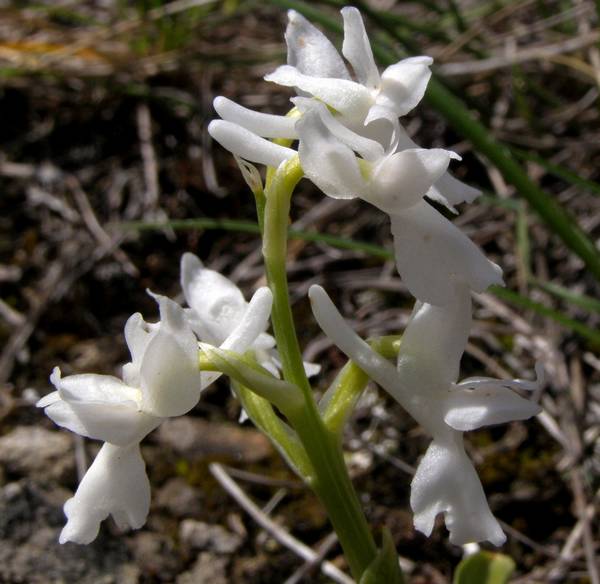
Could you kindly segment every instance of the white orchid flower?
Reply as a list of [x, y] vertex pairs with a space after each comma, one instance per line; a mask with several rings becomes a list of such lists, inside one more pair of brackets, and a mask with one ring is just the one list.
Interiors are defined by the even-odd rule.
[[403, 337], [396, 367], [371, 349], [368, 344], [358, 337], [345, 321], [321, 287], [312, 285], [309, 293], [315, 317], [324, 331], [337, 346], [375, 381], [390, 393], [434, 439], [418, 467], [411, 486], [411, 506], [413, 510], [415, 528], [427, 535], [431, 533], [436, 515], [443, 512], [452, 543], [459, 545], [487, 540], [497, 546], [505, 542], [505, 535], [490, 510], [480, 481], [464, 449], [462, 432], [488, 425], [526, 419], [542, 411], [538, 405], [519, 396], [514, 389], [532, 390], [541, 382], [507, 381], [485, 378], [457, 383], [460, 359], [466, 345], [471, 322], [471, 304], [469, 288], [456, 283], [453, 295], [443, 307], [418, 302]]
[[[131, 361], [123, 367], [123, 380], [108, 375], [86, 374], [61, 377], [60, 368], [55, 368], [50, 379], [57, 390], [39, 400], [38, 405], [57, 424], [83, 436], [106, 442], [82, 480], [75, 495], [65, 503], [64, 509], [68, 520], [60, 535], [60, 542], [89, 543], [95, 539], [102, 521], [111, 514], [119, 527], [137, 529], [145, 523], [150, 503], [150, 488], [139, 446], [140, 441], [167, 417], [182, 415], [195, 406], [203, 388], [215, 379], [215, 374], [201, 373], [198, 368], [198, 343], [181, 307], [166, 297], [155, 296], [160, 308], [160, 323], [147, 324], [139, 313], [132, 315], [125, 325], [125, 339], [131, 354]], [[271, 292], [263, 287], [255, 295], [221, 346], [242, 352], [250, 346], [266, 327], [271, 309]]]
[[286, 37], [288, 48], [288, 64], [278, 68], [272, 73], [265, 76], [265, 80], [289, 87], [294, 87], [319, 99], [346, 117], [366, 125], [375, 120], [384, 119], [392, 121], [412, 110], [423, 97], [431, 74], [429, 67], [433, 60], [426, 56], [410, 57], [390, 66], [380, 75], [374, 60], [371, 48], [360, 12], [355, 7], [346, 7], [341, 10], [344, 21], [344, 38], [342, 53], [351, 65], [358, 81], [353, 81], [337, 52], [316, 28], [295, 11], [288, 11], [289, 22]]
[[486, 258], [475, 244], [440, 213], [423, 200], [423, 196], [429, 196], [431, 188], [445, 171], [450, 160], [457, 157], [454, 153], [439, 149], [412, 149], [387, 154], [379, 143], [358, 135], [344, 126], [321, 104], [301, 98], [296, 102], [303, 113], [296, 126], [300, 137], [299, 156], [304, 173], [326, 194], [335, 198], [361, 197], [390, 215], [397, 267], [410, 292], [418, 299], [440, 305], [446, 303], [452, 291], [454, 281], [464, 281], [473, 291], [482, 292], [491, 284], [502, 284], [501, 269]]
[[[181, 284], [187, 304], [190, 308], [184, 312], [192, 328], [199, 338], [213, 345], [225, 347], [225, 340], [236, 327], [248, 309], [248, 305], [240, 289], [231, 281], [221, 274], [204, 266], [199, 258], [191, 253], [185, 253], [181, 259]], [[265, 322], [263, 329], [247, 349], [253, 351], [259, 363], [278, 378], [281, 365], [275, 346], [275, 339], [265, 331], [269, 323]], [[308, 377], [319, 374], [320, 366], [312, 363], [304, 363]]]
[[[217, 96], [213, 103], [215, 109], [222, 119], [211, 123], [209, 130], [214, 139], [237, 156], [251, 161], [276, 167], [296, 154], [293, 149], [281, 146], [263, 138], [275, 138], [296, 140], [300, 137], [297, 128], [297, 117], [281, 116], [259, 112], [246, 108], [223, 96]], [[337, 127], [345, 127], [357, 137], [365, 137], [365, 145], [376, 141], [375, 145], [367, 146], [368, 152], [377, 157], [381, 156], [384, 151], [388, 154], [422, 150], [408, 135], [399, 123], [395, 125], [392, 134], [387, 130], [371, 125], [366, 128], [360, 124], [353, 124], [342, 117], [329, 113], [329, 118], [333, 119]], [[444, 171], [426, 193], [429, 198], [446, 206], [455, 213], [455, 206], [463, 202], [472, 202], [481, 194], [479, 190], [469, 186], [455, 178], [448, 171]], [[297, 98], [292, 100], [301, 109], [301, 113], [323, 104], [315, 100]]]

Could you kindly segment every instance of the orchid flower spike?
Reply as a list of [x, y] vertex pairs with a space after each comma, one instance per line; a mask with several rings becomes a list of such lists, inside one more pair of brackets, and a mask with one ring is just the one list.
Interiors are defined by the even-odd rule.
[[[231, 346], [231, 342], [227, 340], [248, 310], [248, 305], [240, 289], [231, 281], [216, 271], [206, 268], [198, 257], [191, 253], [185, 253], [181, 259], [181, 284], [187, 304], [190, 308], [185, 310], [186, 317], [197, 337], [208, 343], [226, 349], [241, 351]], [[275, 376], [279, 377], [280, 363], [279, 356], [275, 347], [275, 339], [265, 332], [268, 325], [266, 321], [260, 333], [246, 349], [254, 352], [258, 362]], [[317, 375], [321, 366], [312, 363], [304, 363], [307, 376]]]
[[[112, 515], [119, 527], [138, 529], [145, 523], [150, 503], [150, 488], [139, 446], [140, 441], [167, 417], [182, 415], [195, 406], [203, 389], [215, 379], [215, 375], [198, 371], [198, 343], [181, 307], [166, 297], [155, 295], [160, 311], [160, 323], [148, 324], [138, 312], [129, 318], [125, 327], [125, 338], [132, 360], [123, 367], [122, 380], [110, 375], [84, 374], [62, 378], [59, 367], [54, 369], [50, 379], [56, 389], [37, 403], [55, 423], [83, 436], [106, 442], [82, 480], [75, 495], [65, 503], [64, 510], [68, 520], [61, 533], [59, 541], [86, 544], [96, 539], [101, 521]], [[271, 307], [271, 292], [263, 287], [255, 295], [244, 314], [222, 344], [233, 350], [244, 352], [266, 327]]]
[[490, 510], [480, 481], [464, 449], [462, 432], [488, 425], [526, 419], [539, 413], [541, 409], [538, 405], [518, 395], [515, 389], [530, 390], [538, 387], [539, 383], [490, 379], [468, 380], [457, 384], [460, 359], [466, 345], [471, 322], [471, 302], [469, 288], [457, 282], [452, 295], [443, 307], [418, 302], [403, 337], [396, 367], [377, 353], [350, 328], [321, 287], [312, 285], [309, 293], [315, 317], [325, 333], [344, 353], [389, 393], [434, 438], [418, 467], [411, 486], [411, 506], [413, 510], [415, 528], [427, 535], [431, 534], [437, 514], [443, 513], [451, 542], [457, 545], [487, 540], [497, 546], [505, 542], [505, 535]]
[[277, 68], [274, 72], [265, 76], [265, 80], [289, 87], [293, 87], [322, 101], [346, 117], [364, 125], [380, 119], [393, 121], [409, 112], [417, 105], [424, 95], [431, 73], [429, 68], [432, 62], [431, 57], [423, 56], [407, 58], [389, 67], [380, 75], [374, 60], [372, 51], [360, 12], [355, 7], [346, 7], [341, 10], [344, 22], [344, 38], [342, 53], [351, 65], [358, 81], [352, 81], [347, 68], [329, 41], [307, 20], [295, 11], [288, 11], [289, 24], [285, 35], [288, 48], [288, 64]]

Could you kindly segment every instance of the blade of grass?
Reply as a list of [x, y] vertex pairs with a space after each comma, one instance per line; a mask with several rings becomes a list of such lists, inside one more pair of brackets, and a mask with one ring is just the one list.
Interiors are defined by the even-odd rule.
[[[191, 229], [208, 230], [219, 229], [229, 231], [256, 234], [261, 234], [258, 224], [250, 221], [223, 219], [200, 218], [196, 219], [175, 220], [163, 222], [131, 222], [119, 223], [112, 226], [127, 230], [146, 231], [162, 230], [167, 227], [176, 230], [187, 230]], [[552, 309], [512, 291], [494, 285], [489, 291], [498, 297], [523, 308], [530, 309], [543, 316], [551, 319], [565, 327], [577, 333], [594, 344], [600, 346], [600, 333], [580, 322], [570, 318], [556, 310]], [[384, 260], [394, 260], [393, 252], [377, 245], [334, 235], [290, 229], [289, 238], [299, 239], [310, 242], [323, 243], [339, 248], [362, 252], [374, 257]]]
[[[112, 225], [121, 229], [141, 231], [153, 231], [168, 228], [175, 230], [187, 230], [191, 229], [208, 230], [221, 230], [257, 234], [261, 234], [258, 224], [251, 221], [207, 218], [172, 220], [164, 222], [125, 222]], [[328, 234], [290, 229], [288, 234], [292, 238], [317, 243], [323, 243], [337, 248], [363, 252], [374, 257], [386, 260], [394, 259], [393, 253], [383, 247], [365, 242]]]
[[563, 300], [590, 312], [595, 312], [600, 314], [600, 300], [586, 295], [576, 293], [560, 285], [550, 282], [546, 282], [533, 278], [529, 281], [535, 286], [559, 299]]
[[561, 165], [550, 162], [538, 154], [514, 147], [511, 147], [511, 150], [515, 156], [522, 160], [530, 161], [540, 165], [550, 174], [562, 179], [571, 184], [577, 186], [594, 194], [600, 195], [600, 183], [587, 179], [583, 178]]
[[519, 294], [509, 289], [496, 286], [491, 286], [489, 291], [499, 298], [521, 308], [528, 309], [553, 320], [559, 324], [575, 332], [596, 346], [600, 346], [600, 332], [587, 326], [581, 322], [566, 316], [562, 313], [554, 309], [549, 308], [542, 304]]
[[[496, 166], [508, 183], [512, 184], [550, 229], [556, 235], [577, 255], [582, 259], [591, 273], [600, 281], [600, 253], [590, 238], [579, 226], [571, 215], [551, 196], [534, 183], [513, 156], [509, 148], [494, 138], [489, 130], [473, 116], [460, 99], [441, 82], [434, 73], [429, 84], [425, 98], [430, 105], [439, 112], [454, 129], [472, 143], [474, 149]], [[308, 18], [337, 33], [341, 31], [341, 25], [316, 7], [297, 0], [267, 0], [272, 4], [297, 10]], [[368, 16], [373, 18], [377, 24], [410, 51], [417, 54], [421, 52], [415, 45], [398, 34], [394, 27], [387, 24], [381, 13], [365, 9], [362, 2], [355, 2]], [[384, 65], [391, 65], [397, 61], [396, 55], [374, 42], [373, 51], [379, 61]]]

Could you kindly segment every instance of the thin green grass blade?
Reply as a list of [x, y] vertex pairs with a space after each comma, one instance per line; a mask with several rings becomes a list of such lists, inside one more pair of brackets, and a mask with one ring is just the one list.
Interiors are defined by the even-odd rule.
[[[260, 234], [260, 229], [257, 223], [251, 221], [207, 218], [172, 220], [164, 222], [126, 222], [115, 225], [121, 229], [141, 231], [154, 231], [169, 228], [175, 230], [220, 230], [256, 234]], [[290, 238], [303, 240], [308, 242], [323, 243], [337, 248], [361, 252], [386, 260], [390, 260], [394, 257], [392, 252], [380, 246], [343, 237], [322, 233], [290, 229], [289, 234]]]
[[[600, 253], [590, 238], [579, 226], [571, 215], [551, 196], [534, 183], [513, 156], [509, 148], [494, 138], [489, 130], [473, 116], [460, 99], [444, 85], [434, 72], [425, 97], [428, 103], [441, 114], [454, 129], [472, 143], [474, 149], [496, 166], [508, 183], [512, 184], [554, 234], [558, 236], [572, 251], [582, 259], [591, 273], [600, 281]], [[340, 33], [341, 25], [316, 7], [297, 0], [268, 0], [272, 4], [296, 10], [315, 22], [334, 32]], [[365, 13], [410, 51], [417, 54], [421, 52], [412, 41], [408, 41], [392, 27], [384, 25], [386, 20], [382, 14], [363, 8], [363, 2], [357, 2]], [[372, 50], [382, 65], [391, 65], [397, 61], [397, 55], [374, 41]]]
[[575, 332], [595, 345], [600, 347], [600, 332], [587, 326], [583, 323], [577, 320], [573, 319], [554, 309], [549, 308], [538, 302], [534, 301], [511, 290], [497, 286], [493, 286], [488, 290], [499, 298], [521, 308], [528, 309], [553, 320], [559, 324]]
[[561, 165], [549, 162], [543, 157], [537, 154], [519, 148], [511, 147], [511, 151], [520, 159], [530, 161], [540, 165], [550, 174], [562, 179], [567, 182], [590, 192], [596, 195], [600, 195], [600, 183], [587, 179], [583, 178]]
[[536, 279], [532, 279], [531, 283], [542, 290], [558, 298], [590, 312], [594, 312], [600, 314], [600, 300], [589, 296], [573, 292], [567, 288], [551, 282], [546, 282]]

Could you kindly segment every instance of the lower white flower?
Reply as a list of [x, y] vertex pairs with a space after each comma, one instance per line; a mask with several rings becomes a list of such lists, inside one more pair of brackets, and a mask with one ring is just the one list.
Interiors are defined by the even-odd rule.
[[[181, 259], [181, 286], [189, 308], [185, 312], [192, 329], [204, 341], [217, 346], [222, 344], [237, 325], [247, 310], [248, 305], [240, 289], [230, 280], [216, 271], [206, 268], [198, 257], [191, 253], [185, 253]], [[254, 351], [257, 361], [266, 369], [278, 378], [281, 367], [278, 353], [275, 347], [275, 339], [264, 331], [268, 326], [265, 322], [265, 327], [251, 345], [249, 349]], [[311, 363], [304, 363], [306, 373], [309, 377], [319, 373], [321, 366]], [[222, 348], [228, 348], [224, 343]]]
[[443, 512], [452, 543], [459, 545], [487, 540], [497, 546], [505, 542], [505, 535], [490, 510], [480, 481], [464, 449], [462, 432], [487, 425], [526, 419], [542, 411], [538, 405], [519, 396], [513, 389], [531, 390], [538, 387], [541, 381], [531, 382], [517, 380], [473, 379], [457, 383], [460, 359], [466, 345], [471, 322], [471, 303], [469, 289], [463, 284], [455, 283], [454, 292], [443, 307], [418, 302], [402, 339], [396, 367], [373, 350], [349, 327], [321, 287], [312, 286], [309, 293], [315, 316], [320, 326], [336, 345], [375, 381], [390, 393], [431, 436], [433, 440], [417, 469], [411, 488], [411, 506], [413, 510], [415, 527], [427, 535], [431, 533], [436, 515]]
[[[149, 509], [150, 489], [139, 447], [140, 441], [167, 417], [182, 415], [195, 406], [204, 387], [214, 380], [214, 374], [200, 373], [198, 366], [198, 342], [184, 315], [183, 309], [166, 297], [155, 296], [160, 308], [160, 323], [147, 324], [139, 313], [132, 315], [125, 325], [125, 336], [132, 360], [123, 367], [123, 380], [107, 375], [85, 374], [62, 377], [59, 369], [55, 368], [50, 378], [57, 390], [42, 398], [37, 405], [57, 424], [83, 436], [104, 441], [104, 445], [81, 482], [74, 497], [66, 501], [64, 509], [68, 520], [60, 536], [61, 544], [69, 541], [86, 544], [95, 539], [102, 521], [111, 514], [120, 527], [140, 528], [145, 521]], [[269, 289], [261, 288], [255, 295], [235, 327], [225, 340], [226, 347], [243, 353], [265, 329], [269, 318], [272, 298]]]

